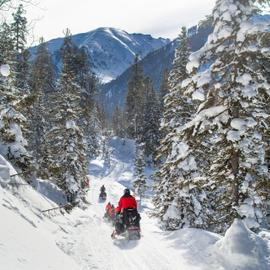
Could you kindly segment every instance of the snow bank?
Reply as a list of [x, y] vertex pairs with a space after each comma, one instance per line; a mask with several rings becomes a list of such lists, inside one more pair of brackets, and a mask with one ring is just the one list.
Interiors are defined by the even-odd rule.
[[248, 270], [254, 270], [258, 269], [263, 270], [270, 270], [270, 253], [265, 241], [247, 228], [244, 223], [240, 220], [235, 220], [231, 227], [227, 231], [223, 239], [222, 239], [216, 244], [217, 252], [221, 258], [225, 269]]
[[34, 223], [29, 218], [22, 216], [19, 210], [10, 206], [11, 207], [0, 205], [1, 224], [0, 237], [0, 264], [2, 270], [37, 270], [35, 269], [43, 270], [47, 269], [56, 270], [62, 269], [77, 270], [79, 269], [75, 262], [62, 252], [56, 245], [52, 235]]
[[62, 205], [67, 204], [66, 196], [65, 195], [62, 190], [55, 185], [55, 184], [50, 181], [43, 180], [41, 179], [37, 179], [35, 183], [35, 189], [41, 194], [48, 198], [53, 202], [59, 205]]
[[[57, 205], [25, 183], [21, 178], [17, 176], [11, 178], [12, 183], [18, 186], [10, 185], [11, 183], [4, 173], [0, 173], [3, 181], [0, 187], [0, 214], [1, 218], [0, 235], [0, 266], [1, 270], [43, 270], [47, 269], [56, 270], [62, 269], [69, 270], [78, 270], [80, 269], [72, 259], [61, 251], [56, 244], [53, 232], [61, 231], [60, 225], [49, 218], [42, 214], [42, 210], [53, 208]], [[0, 154], [0, 163], [2, 168], [7, 168], [10, 174], [16, 174], [15, 169]], [[58, 220], [64, 223], [66, 217], [59, 217]]]

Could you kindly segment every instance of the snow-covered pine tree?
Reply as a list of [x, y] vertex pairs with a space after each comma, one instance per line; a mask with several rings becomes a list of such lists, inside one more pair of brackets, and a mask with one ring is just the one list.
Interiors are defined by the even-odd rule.
[[144, 154], [148, 157], [151, 162], [155, 162], [156, 151], [159, 146], [160, 141], [161, 137], [159, 129], [160, 129], [161, 110], [160, 105], [159, 99], [153, 87], [152, 81], [147, 77], [144, 81], [144, 96], [143, 125], [141, 135], [141, 137], [137, 139], [144, 145]]
[[187, 87], [186, 93], [195, 97], [204, 95], [205, 99], [200, 105], [193, 120], [180, 129], [180, 132], [184, 132], [189, 142], [194, 142], [191, 151], [199, 151], [208, 153], [204, 155], [206, 161], [209, 165], [200, 167], [200, 173], [207, 176], [207, 182], [212, 185], [207, 194], [212, 203], [206, 207], [213, 209], [214, 213], [208, 225], [211, 230], [222, 232], [230, 225], [235, 217], [242, 217], [249, 227], [255, 229], [259, 226], [269, 226], [267, 219], [269, 212], [269, 170], [266, 160], [266, 151], [269, 151], [269, 119], [270, 115], [269, 98], [269, 85], [266, 78], [263, 63], [269, 60], [269, 26], [262, 23], [258, 26], [251, 20], [257, 9], [257, 4], [267, 3], [269, 1], [233, 0], [218, 0], [213, 12], [214, 30], [204, 47], [190, 57], [191, 61], [188, 65], [189, 70], [195, 74], [191, 79], [184, 81], [181, 85]]
[[103, 155], [104, 157], [104, 161], [103, 165], [107, 172], [110, 170], [111, 166], [111, 152], [109, 147], [108, 146], [108, 140], [106, 143], [106, 148], [105, 146]]
[[124, 138], [125, 136], [125, 123], [124, 114], [119, 105], [117, 105], [114, 110], [112, 118], [112, 128], [114, 135], [120, 137], [120, 138]]
[[137, 143], [136, 147], [136, 151], [135, 170], [134, 174], [135, 178], [135, 182], [134, 180], [133, 185], [135, 192], [135, 194], [139, 195], [141, 201], [144, 196], [147, 189], [146, 177], [144, 172], [145, 168], [145, 159], [144, 148], [143, 144], [139, 144]]
[[81, 114], [80, 106], [81, 96], [80, 98], [81, 89], [76, 81], [76, 53], [77, 49], [72, 41], [70, 31], [67, 30], [61, 50], [62, 61], [63, 65], [58, 90], [55, 94], [54, 103], [51, 108], [51, 112], [54, 116], [53, 126], [46, 135], [47, 141], [47, 151], [48, 170], [53, 178], [57, 180], [57, 184], [65, 191], [69, 202], [74, 203], [78, 202], [78, 195], [80, 194], [83, 182], [87, 173], [86, 169], [87, 165], [86, 156], [86, 147], [84, 141], [84, 136], [82, 130], [77, 123]]
[[[31, 112], [34, 101], [30, 93], [30, 88], [29, 84], [30, 72], [29, 52], [27, 48], [27, 35], [28, 35], [26, 11], [21, 3], [16, 10], [12, 15], [12, 21], [10, 25], [10, 32], [12, 40], [13, 46], [13, 53], [11, 61], [12, 73], [14, 78], [13, 83], [14, 87], [19, 91], [20, 97], [20, 102], [17, 103], [17, 110], [24, 115], [27, 120], [25, 123], [24, 136], [28, 138], [27, 141], [31, 141], [31, 133], [30, 128], [31, 122], [32, 112]], [[30, 144], [28, 147], [29, 151], [32, 151]]]
[[0, 25], [0, 64], [6, 64], [6, 61], [8, 61], [10, 65], [11, 64], [11, 60], [13, 56], [14, 52], [14, 46], [12, 36], [10, 35], [11, 31], [11, 29], [10, 25], [5, 22]]
[[1, 62], [10, 66], [11, 74], [6, 78], [0, 75], [0, 153], [13, 163], [18, 170], [22, 172], [27, 176], [29, 175], [31, 167], [31, 156], [27, 149], [27, 141], [24, 136], [26, 132], [27, 120], [21, 113], [21, 94], [15, 85], [14, 66], [14, 56], [15, 52], [14, 47], [13, 40], [11, 35], [10, 26], [5, 23], [1, 25], [1, 35], [3, 39], [1, 37], [0, 46]]
[[[165, 97], [165, 106], [164, 117], [162, 127], [165, 137], [162, 141], [159, 150], [159, 155], [164, 161], [156, 175], [157, 182], [155, 185], [156, 194], [153, 200], [156, 208], [156, 214], [161, 220], [166, 229], [176, 229], [184, 226], [205, 227], [205, 218], [203, 215], [203, 208], [200, 202], [204, 200], [204, 195], [198, 187], [201, 181], [199, 177], [197, 165], [194, 154], [191, 150], [192, 143], [187, 143], [184, 135], [176, 129], [190, 121], [194, 111], [193, 103], [190, 98], [184, 95], [185, 88], [180, 87], [182, 81], [188, 78], [186, 66], [190, 52], [189, 49], [186, 28], [182, 28], [180, 39], [180, 45], [175, 54], [174, 65], [169, 77], [169, 92]], [[196, 177], [196, 186], [192, 181]]]
[[86, 143], [87, 149], [87, 158], [93, 158], [97, 153], [99, 141], [98, 122], [98, 117], [96, 100], [97, 86], [98, 79], [91, 71], [91, 69], [86, 50], [83, 48], [81, 48], [76, 52], [77, 56], [77, 63], [76, 80], [81, 89], [81, 100], [80, 104], [81, 108], [80, 126], [83, 130], [84, 135], [84, 139]]
[[20, 96], [19, 92], [13, 84], [12, 77], [5, 79], [1, 78], [0, 87], [0, 151], [1, 155], [5, 156], [17, 169], [25, 174], [25, 176], [29, 175], [31, 166], [31, 156], [27, 149], [27, 141], [24, 137], [23, 133], [25, 130], [27, 119], [16, 109], [18, 104], [20, 100], [19, 98]]
[[45, 139], [45, 133], [50, 129], [49, 116], [46, 108], [49, 108], [48, 97], [55, 89], [55, 73], [51, 57], [46, 44], [43, 38], [42, 38], [38, 47], [35, 60], [33, 63], [30, 76], [30, 93], [33, 100], [33, 105], [31, 109], [31, 119], [30, 138], [29, 142], [36, 164], [38, 175], [43, 176], [43, 168], [47, 167], [40, 166], [43, 162], [44, 152], [43, 154]]
[[101, 102], [97, 103], [96, 109], [97, 111], [98, 127], [100, 131], [100, 133], [104, 135], [107, 132], [108, 128], [108, 117], [105, 109], [105, 105], [102, 100]]
[[185, 27], [183, 27], [179, 36], [179, 41], [180, 45], [176, 50], [172, 69], [169, 74], [168, 90], [168, 94], [164, 96], [164, 107], [163, 118], [161, 122], [161, 130], [164, 136], [161, 147], [159, 150], [159, 155], [166, 158], [171, 151], [171, 142], [172, 144], [171, 136], [174, 136], [176, 128], [180, 126], [189, 120], [191, 116], [193, 111], [192, 104], [191, 100], [183, 96], [183, 92], [181, 88], [180, 90], [179, 84], [188, 77], [186, 66], [188, 62], [188, 58], [190, 54], [190, 50], [188, 42], [187, 31]]
[[163, 113], [164, 107], [164, 99], [167, 94], [168, 94], [169, 88], [169, 72], [166, 68], [165, 71], [163, 73], [160, 89], [160, 101], [162, 113]]
[[27, 19], [25, 16], [25, 10], [22, 4], [20, 4], [15, 13], [12, 14], [13, 20], [10, 27], [14, 48], [14, 64], [15, 85], [21, 92], [23, 94], [29, 94], [29, 85], [28, 85], [30, 66], [28, 61], [29, 59], [29, 53], [26, 47], [27, 40], [26, 39], [28, 33], [27, 24]]
[[94, 158], [98, 155], [100, 148], [101, 135], [102, 133], [101, 122], [99, 118], [99, 114], [97, 104], [94, 104], [94, 106], [91, 110], [87, 115], [87, 126], [84, 127], [84, 136], [86, 144], [87, 154], [88, 159]]
[[103, 161], [104, 175], [106, 175], [110, 172], [111, 166], [111, 150], [109, 145], [110, 139], [110, 135], [108, 131], [104, 133], [102, 143], [102, 156], [101, 156]]
[[130, 138], [136, 139], [140, 137], [141, 131], [142, 126], [143, 128], [143, 117], [144, 95], [144, 75], [143, 70], [139, 62], [138, 54], [135, 58], [134, 65], [132, 66], [131, 75], [128, 84], [128, 90], [126, 98], [125, 110], [125, 114], [127, 126], [127, 136]]

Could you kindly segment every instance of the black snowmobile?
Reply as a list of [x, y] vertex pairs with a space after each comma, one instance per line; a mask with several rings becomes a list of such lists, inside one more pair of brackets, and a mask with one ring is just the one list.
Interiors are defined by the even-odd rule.
[[99, 201], [102, 202], [106, 201], [107, 197], [107, 193], [104, 191], [102, 192], [100, 192], [99, 197]]
[[140, 219], [141, 219], [140, 215], [137, 211], [136, 209], [124, 209], [123, 213], [119, 214], [116, 216], [115, 225], [115, 229], [111, 236], [113, 240], [114, 239], [116, 238], [116, 235], [122, 235], [128, 240], [138, 240], [141, 238]]

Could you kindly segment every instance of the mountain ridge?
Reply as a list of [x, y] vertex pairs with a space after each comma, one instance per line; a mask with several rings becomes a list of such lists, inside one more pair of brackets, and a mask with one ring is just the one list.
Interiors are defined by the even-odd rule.
[[[170, 39], [159, 38], [155, 38], [148, 34], [134, 33], [130, 34], [126, 31], [110, 27], [101, 27], [88, 32], [72, 35], [72, 39], [79, 48], [85, 48], [88, 55], [92, 71], [100, 78], [101, 82], [105, 83], [114, 79], [124, 72], [128, 67], [132, 65], [136, 54], [143, 58], [149, 53], [158, 49], [169, 43]], [[61, 64], [60, 49], [64, 38], [60, 37], [47, 41], [48, 49], [52, 56], [56, 71], [59, 72], [61, 68]], [[35, 58], [38, 46], [30, 48], [31, 60]]]

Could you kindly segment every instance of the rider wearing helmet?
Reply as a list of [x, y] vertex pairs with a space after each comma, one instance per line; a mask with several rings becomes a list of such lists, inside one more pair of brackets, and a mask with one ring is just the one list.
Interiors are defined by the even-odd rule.
[[117, 208], [116, 209], [116, 214], [122, 213], [123, 209], [137, 209], [137, 203], [135, 198], [130, 194], [130, 191], [127, 187], [124, 191], [124, 195], [122, 196], [120, 200]]

